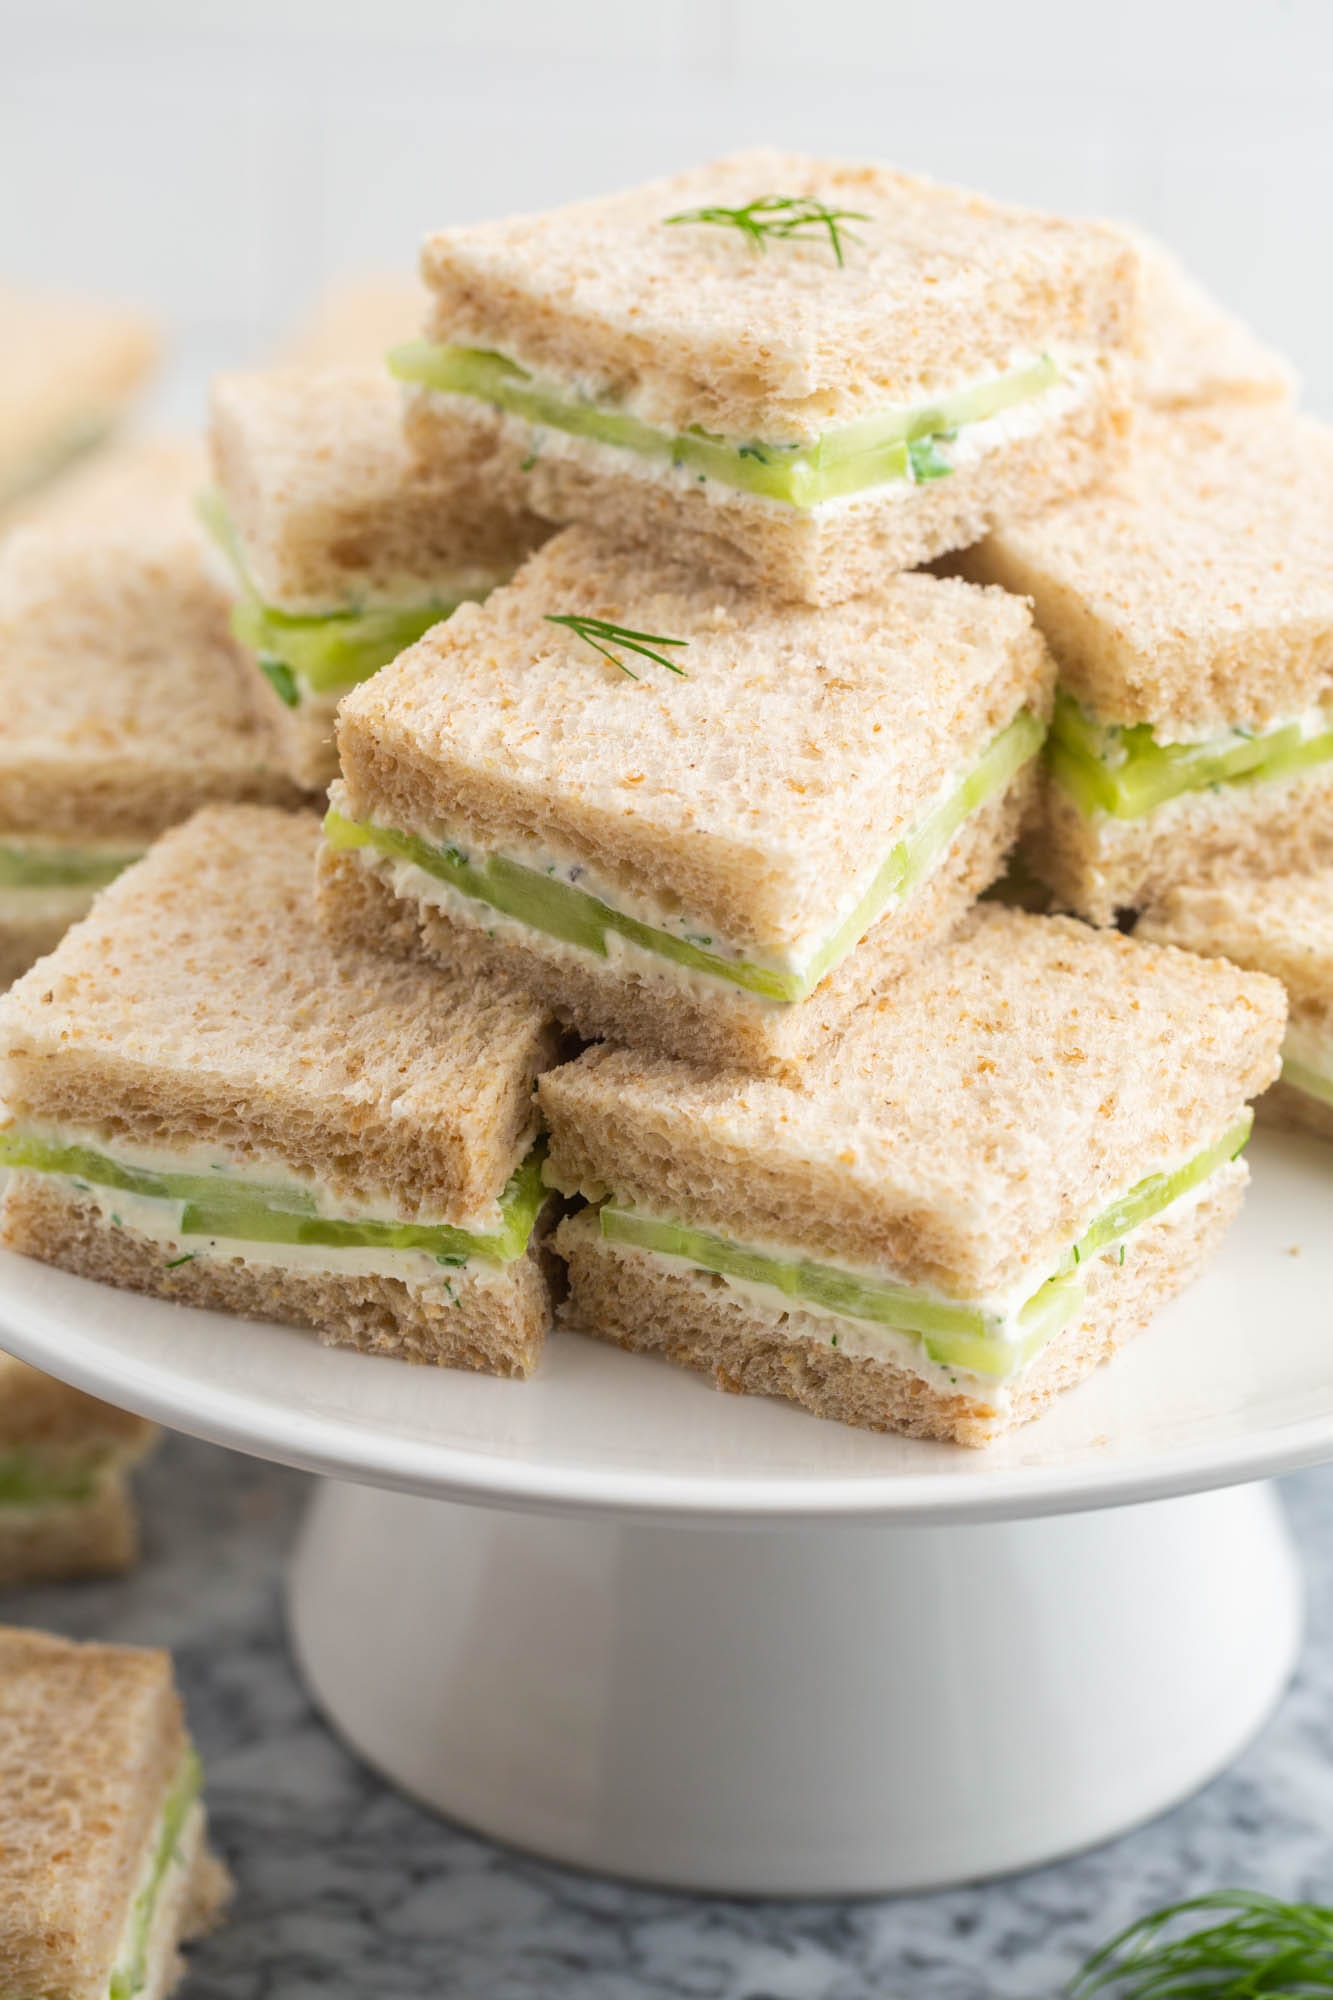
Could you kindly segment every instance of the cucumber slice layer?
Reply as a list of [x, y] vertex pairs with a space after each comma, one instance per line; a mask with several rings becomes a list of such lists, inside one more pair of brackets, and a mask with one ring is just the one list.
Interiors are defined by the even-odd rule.
[[229, 564], [239, 594], [231, 612], [232, 631], [239, 642], [258, 656], [259, 662], [279, 698], [291, 708], [306, 700], [334, 696], [372, 676], [465, 602], [485, 592], [443, 594], [418, 603], [366, 609], [349, 608], [318, 615], [298, 615], [283, 612], [263, 602], [249, 576], [235, 528], [219, 493], [209, 492], [198, 503], [201, 518]]
[[491, 350], [419, 341], [393, 350], [388, 365], [398, 379], [442, 392], [469, 396], [535, 425], [635, 452], [724, 485], [804, 509], [887, 482], [933, 480], [954, 471], [947, 450], [958, 431], [1042, 394], [1061, 378], [1049, 355], [927, 404], [893, 408], [805, 444], [733, 440], [695, 428], [677, 434], [660, 430], [625, 412], [591, 401], [579, 401], [560, 389], [540, 383], [513, 361]]
[[730, 1240], [710, 1231], [618, 1206], [613, 1197], [598, 1211], [603, 1238], [687, 1261], [701, 1269], [770, 1288], [790, 1298], [854, 1320], [918, 1337], [928, 1359], [942, 1366], [997, 1379], [1015, 1376], [1080, 1309], [1084, 1296], [1079, 1267], [1119, 1244], [1139, 1226], [1199, 1186], [1243, 1149], [1252, 1127], [1252, 1114], [1247, 1110], [1220, 1140], [1174, 1171], [1147, 1176], [1099, 1215], [1065, 1256], [1057, 1269], [1009, 1319], [983, 1303], [949, 1299], [914, 1287], [805, 1258], [790, 1258]]
[[502, 1221], [499, 1231], [478, 1234], [448, 1225], [330, 1217], [319, 1213], [313, 1194], [294, 1183], [264, 1183], [227, 1175], [159, 1171], [122, 1162], [89, 1146], [56, 1144], [15, 1127], [0, 1133], [0, 1166], [58, 1174], [74, 1183], [119, 1190], [133, 1196], [174, 1204], [178, 1209], [178, 1235], [283, 1244], [425, 1252], [448, 1262], [464, 1262], [471, 1257], [504, 1264], [522, 1255], [547, 1194], [540, 1174], [545, 1147], [539, 1142], [511, 1178], [500, 1199]]
[[1158, 743], [1150, 725], [1102, 725], [1069, 695], [1059, 694], [1047, 750], [1051, 774], [1087, 817], [1103, 813], [1121, 819], [1138, 818], [1181, 794], [1287, 776], [1333, 758], [1333, 716], [1328, 727], [1312, 731], [1295, 722], [1264, 731], [1232, 730], [1198, 743]]
[[772, 1002], [795, 1003], [807, 996], [870, 928], [891, 902], [909, 895], [934, 865], [967, 817], [1008, 785], [1019, 769], [1037, 753], [1044, 736], [1043, 724], [1024, 709], [990, 744], [979, 762], [942, 803], [892, 849], [854, 910], [801, 970], [783, 970], [717, 952], [694, 940], [651, 926], [559, 878], [502, 856], [468, 853], [458, 846], [436, 843], [371, 822], [353, 820], [330, 808], [324, 823], [325, 838], [334, 849], [369, 848], [415, 866], [466, 897], [560, 941], [606, 958], [612, 934], [692, 971], [729, 982]]

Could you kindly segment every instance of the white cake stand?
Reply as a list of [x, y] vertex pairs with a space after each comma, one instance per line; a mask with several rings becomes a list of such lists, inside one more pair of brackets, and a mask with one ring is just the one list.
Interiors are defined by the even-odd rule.
[[315, 1698], [350, 1745], [414, 1796], [489, 1835], [598, 1872], [711, 1891], [834, 1894], [919, 1888], [1031, 1865], [1109, 1837], [1185, 1796], [1233, 1758], [1279, 1698], [1299, 1646], [1300, 1580], [1266, 1476], [1333, 1455], [1333, 1148], [1262, 1136], [1251, 1150], [1256, 1185], [1220, 1261], [1143, 1339], [1039, 1422], [984, 1455], [855, 1433], [774, 1404], [718, 1396], [700, 1379], [565, 1334], [526, 1386], [324, 1350], [311, 1337], [115, 1293], [11, 1256], [0, 1256], [0, 1343], [95, 1394], [202, 1437], [324, 1474], [293, 1568], [291, 1610], [296, 1649]]

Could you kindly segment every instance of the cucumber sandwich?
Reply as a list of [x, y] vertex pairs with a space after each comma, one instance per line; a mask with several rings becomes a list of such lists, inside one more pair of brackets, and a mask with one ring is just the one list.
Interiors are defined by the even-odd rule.
[[9, 1168], [0, 1231], [9, 1247], [91, 1277], [195, 1304], [314, 1327], [326, 1340], [433, 1362], [522, 1376], [536, 1363], [550, 1311], [537, 1227], [548, 1197], [542, 1182], [534, 1080], [556, 1051], [555, 1033], [542, 1007], [506, 985], [329, 943], [316, 925], [310, 883], [319, 824], [315, 816], [236, 806], [201, 812], [118, 880], [46, 963], [0, 1002], [0, 1163]]
[[48, 501], [41, 516], [13, 530], [0, 546], [0, 691], [6, 727], [0, 740], [0, 986], [50, 949], [104, 887], [161, 832], [207, 801], [225, 798], [295, 800], [295, 788], [277, 767], [273, 738], [251, 700], [248, 668], [227, 631], [227, 599], [210, 577], [192, 503], [202, 461], [192, 446], [154, 443], [113, 452]]
[[483, 607], [469, 607], [344, 701], [338, 722], [342, 780], [333, 787], [321, 858], [320, 901], [332, 932], [396, 945], [410, 937], [440, 962], [509, 969], [578, 1031], [763, 1071], [797, 1067], [858, 993], [887, 985], [999, 874], [1035, 779], [1054, 669], [1022, 602], [930, 575], [893, 578], [856, 603], [820, 608], [780, 607], [570, 528], [540, 551]]
[[231, 1892], [227, 1873], [208, 1849], [200, 1765], [186, 1729], [169, 1655], [161, 1651], [102, 1644], [76, 1644], [45, 1633], [0, 1627], [0, 1992], [56, 2000], [165, 2000], [184, 1970], [179, 1949], [213, 1927]]
[[149, 1448], [155, 1435], [152, 1425], [59, 1383], [7, 1356], [0, 1356], [0, 1586], [118, 1573], [130, 1567], [137, 1552], [137, 1529], [127, 1475]]
[[1274, 980], [1054, 918], [984, 905], [888, 999], [864, 1000], [793, 1084], [700, 1071], [664, 1058], [602, 1046], [543, 1077], [539, 1092], [549, 1132], [548, 1180], [589, 1204], [555, 1232], [570, 1272], [569, 1325], [637, 1352], [654, 1352], [712, 1375], [720, 1388], [786, 1396], [817, 1414], [878, 1429], [977, 1446], [1030, 1417], [1115, 1350], [1197, 1270], [1234, 1214], [1244, 1182], [1250, 1099], [1277, 1074], [1285, 1002]]
[[1221, 957], [1279, 979], [1287, 991], [1288, 1017], [1280, 1080], [1259, 1103], [1259, 1116], [1267, 1122], [1306, 1129], [1333, 1138], [1333, 867], [1230, 882], [1211, 887], [1180, 884], [1144, 911], [1135, 935], [1181, 946], [1208, 957]]
[[1085, 487], [1120, 450], [1126, 405], [1117, 359], [1138, 337], [1137, 251], [1113, 231], [1009, 208], [892, 170], [757, 150], [630, 191], [539, 215], [448, 229], [427, 240], [421, 267], [433, 299], [425, 338], [394, 349], [389, 364], [410, 389], [408, 427], [424, 459], [483, 453], [522, 485], [536, 511], [557, 522], [583, 521], [782, 597], [821, 604], [860, 593], [884, 576], [975, 540], [992, 520], [1028, 511]]
[[85, 299], [23, 292], [0, 286], [0, 514], [42, 498], [69, 468], [82, 461], [114, 434], [142, 390], [159, 357], [158, 328], [138, 312]]
[[425, 468], [414, 460], [402, 436], [399, 394], [380, 364], [221, 377], [214, 385], [212, 407], [213, 488], [203, 499], [202, 512], [224, 560], [234, 597], [233, 630], [267, 683], [264, 694], [282, 734], [292, 777], [308, 789], [322, 789], [336, 774], [332, 721], [340, 695], [405, 649], [465, 600], [478, 598], [512, 572], [545, 531], [519, 504], [511, 504], [464, 459]]
[[1061, 684], [1048, 748], [1043, 805], [1027, 847], [1028, 859], [1062, 906], [1103, 924], [1158, 899], [1173, 886], [1260, 876], [1276, 864], [1297, 871], [1333, 862], [1333, 431], [1275, 404], [1142, 418], [1133, 463], [1112, 486], [1057, 507], [1036, 521], [1005, 525], [959, 561], [964, 574], [1028, 595], [1059, 664]]
[[1142, 350], [1131, 363], [1131, 384], [1136, 400], [1151, 408], [1178, 410], [1228, 404], [1284, 404], [1295, 400], [1299, 385], [1292, 366], [1210, 296], [1179, 263], [1165, 245], [1137, 229], [1126, 229], [1140, 255], [1143, 280], [1144, 338]]

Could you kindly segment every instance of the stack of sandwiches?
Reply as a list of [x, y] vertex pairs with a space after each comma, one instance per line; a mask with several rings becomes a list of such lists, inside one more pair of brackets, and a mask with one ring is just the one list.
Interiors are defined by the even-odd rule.
[[[281, 1321], [376, 1356], [527, 1377], [554, 1325], [852, 1425], [975, 1447], [1034, 1417], [1135, 1335], [1211, 1255], [1242, 1200], [1253, 1099], [1275, 1117], [1333, 1135], [1333, 443], [1291, 405], [1291, 372], [1197, 289], [1161, 248], [1127, 232], [1019, 211], [885, 169], [752, 152], [608, 200], [433, 236], [422, 258], [430, 308], [408, 284], [332, 298], [276, 371], [217, 383], [208, 474], [194, 446], [141, 445], [71, 482], [0, 550], [0, 981], [0, 1237], [14, 1251], [179, 1304]], [[206, 1846], [198, 1773], [165, 1656], [0, 1630], [0, 1991], [162, 1996], [227, 1888]], [[0, 1583], [123, 1569], [136, 1546], [126, 1479], [152, 1428], [0, 1361]], [[144, 329], [7, 311], [0, 506], [107, 424], [148, 364]], [[1024, 909], [991, 900], [1022, 868]]]
[[[1179, 900], [1243, 878], [1328, 864], [1320, 815], [1333, 738], [1328, 437], [1286, 407], [1290, 377], [1157, 251], [1112, 228], [1028, 213], [884, 169], [751, 152], [616, 197], [430, 238], [426, 334], [393, 348], [400, 388], [330, 348], [215, 390], [208, 518], [250, 690], [293, 785], [330, 791], [324, 819], [271, 802], [214, 804], [124, 872], [0, 1008], [4, 1240], [81, 1274], [189, 1303], [284, 1320], [373, 1353], [526, 1376], [553, 1322], [844, 1422], [976, 1446], [1031, 1417], [1131, 1337], [1209, 1256], [1240, 1201], [1253, 1098], [1333, 1071], [1333, 1031], [1272, 936], [1238, 943], [1245, 921]], [[1055, 916], [986, 904], [1019, 844]]]

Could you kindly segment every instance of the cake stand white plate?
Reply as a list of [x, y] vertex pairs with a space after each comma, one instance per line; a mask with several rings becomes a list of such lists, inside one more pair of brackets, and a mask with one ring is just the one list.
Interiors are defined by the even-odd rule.
[[1264, 1133], [1251, 1148], [1255, 1186], [1219, 1260], [1117, 1362], [1012, 1438], [982, 1454], [847, 1431], [778, 1404], [719, 1396], [701, 1379], [563, 1334], [532, 1383], [506, 1383], [327, 1350], [303, 1333], [145, 1301], [0, 1253], [0, 1344], [57, 1376], [184, 1431], [327, 1475], [306, 1525], [290, 1589], [295, 1645], [314, 1694], [340, 1732], [375, 1765], [425, 1802], [487, 1833], [576, 1865], [665, 1884], [732, 1892], [857, 1893], [920, 1887], [1027, 1866], [1108, 1837], [1185, 1795], [1226, 1764], [1260, 1724], [1286, 1683], [1300, 1638], [1300, 1578], [1266, 1477], [1333, 1456], [1333, 1147]]

